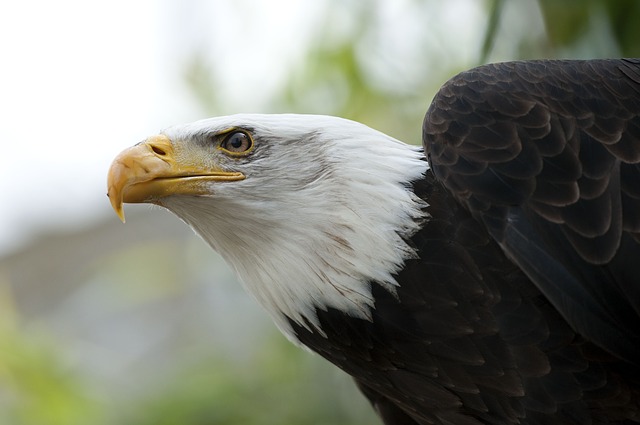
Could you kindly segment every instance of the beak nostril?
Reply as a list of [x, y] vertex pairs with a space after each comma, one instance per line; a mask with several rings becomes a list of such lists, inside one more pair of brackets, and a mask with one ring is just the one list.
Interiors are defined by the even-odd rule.
[[151, 148], [153, 151], [155, 153], [160, 156], [162, 156], [166, 155], [166, 152], [162, 149], [156, 146], [153, 146], [152, 144]]

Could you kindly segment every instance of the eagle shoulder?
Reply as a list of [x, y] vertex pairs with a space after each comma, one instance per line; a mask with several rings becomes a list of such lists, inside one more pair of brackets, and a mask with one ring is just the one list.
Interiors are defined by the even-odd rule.
[[640, 353], [640, 287], [636, 277], [640, 273], [640, 228], [640, 61], [636, 59], [620, 60], [556, 61], [545, 60], [500, 63], [479, 67], [459, 74], [444, 85], [433, 100], [423, 125], [423, 141], [433, 172], [458, 201], [482, 222], [507, 255], [526, 273], [561, 313], [580, 333], [621, 358], [637, 364]]

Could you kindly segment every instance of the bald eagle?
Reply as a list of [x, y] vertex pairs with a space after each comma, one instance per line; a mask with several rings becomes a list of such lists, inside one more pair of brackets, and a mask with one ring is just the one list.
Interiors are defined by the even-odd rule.
[[112, 163], [108, 179], [108, 197], [122, 220], [124, 203], [151, 203], [162, 206], [182, 219], [231, 265], [250, 294], [266, 309], [281, 331], [294, 342], [306, 346], [351, 375], [386, 424], [596, 424], [640, 422], [640, 59], [571, 61], [521, 61], [480, 66], [453, 77], [436, 93], [423, 123], [423, 147], [410, 146], [356, 122], [333, 117], [305, 115], [238, 115], [208, 119], [170, 128], [122, 152]]

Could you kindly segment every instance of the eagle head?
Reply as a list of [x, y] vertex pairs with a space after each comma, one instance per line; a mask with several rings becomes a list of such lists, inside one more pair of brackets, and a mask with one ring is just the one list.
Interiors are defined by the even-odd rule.
[[406, 240], [418, 230], [425, 215], [425, 203], [412, 191], [412, 182], [422, 178], [428, 167], [420, 148], [405, 144], [359, 123], [334, 117], [305, 115], [249, 115], [245, 114], [207, 119], [169, 128], [120, 153], [112, 163], [108, 178], [108, 195], [115, 211], [124, 222], [123, 203], [152, 203], [166, 208], [183, 220], [229, 263], [245, 287], [267, 310], [281, 330], [293, 339], [291, 321], [322, 334], [316, 313], [317, 309], [335, 308], [355, 317], [369, 319], [374, 306], [371, 285], [377, 283], [393, 293], [397, 284], [394, 275], [415, 252]]

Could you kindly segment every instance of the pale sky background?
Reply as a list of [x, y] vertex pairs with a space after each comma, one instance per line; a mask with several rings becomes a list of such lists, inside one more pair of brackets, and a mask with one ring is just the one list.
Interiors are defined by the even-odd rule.
[[[170, 125], [205, 118], [187, 88], [183, 78], [184, 67], [195, 52], [206, 53], [221, 83], [220, 94], [226, 113], [262, 111], [269, 95], [286, 77], [285, 71], [297, 60], [319, 24], [318, 17], [325, 3], [320, 1], [272, 0], [268, 1], [198, 0], [177, 1], [125, 0], [98, 1], [68, 0], [53, 1], [33, 0], [0, 3], [0, 147], [0, 254], [15, 248], [40, 232], [84, 225], [109, 217], [115, 220], [106, 197], [106, 173], [112, 159], [119, 151]], [[447, 27], [459, 40], [459, 48], [449, 54], [462, 56], [478, 49], [478, 37], [483, 30], [482, 11], [472, 0], [435, 3], [438, 24]], [[382, 18], [389, 46], [400, 54], [414, 54], [403, 40], [411, 39], [411, 31], [424, 31], [424, 24], [406, 18], [411, 2], [398, 0], [389, 3]], [[335, 26], [339, 31], [341, 15], [337, 12]]]

